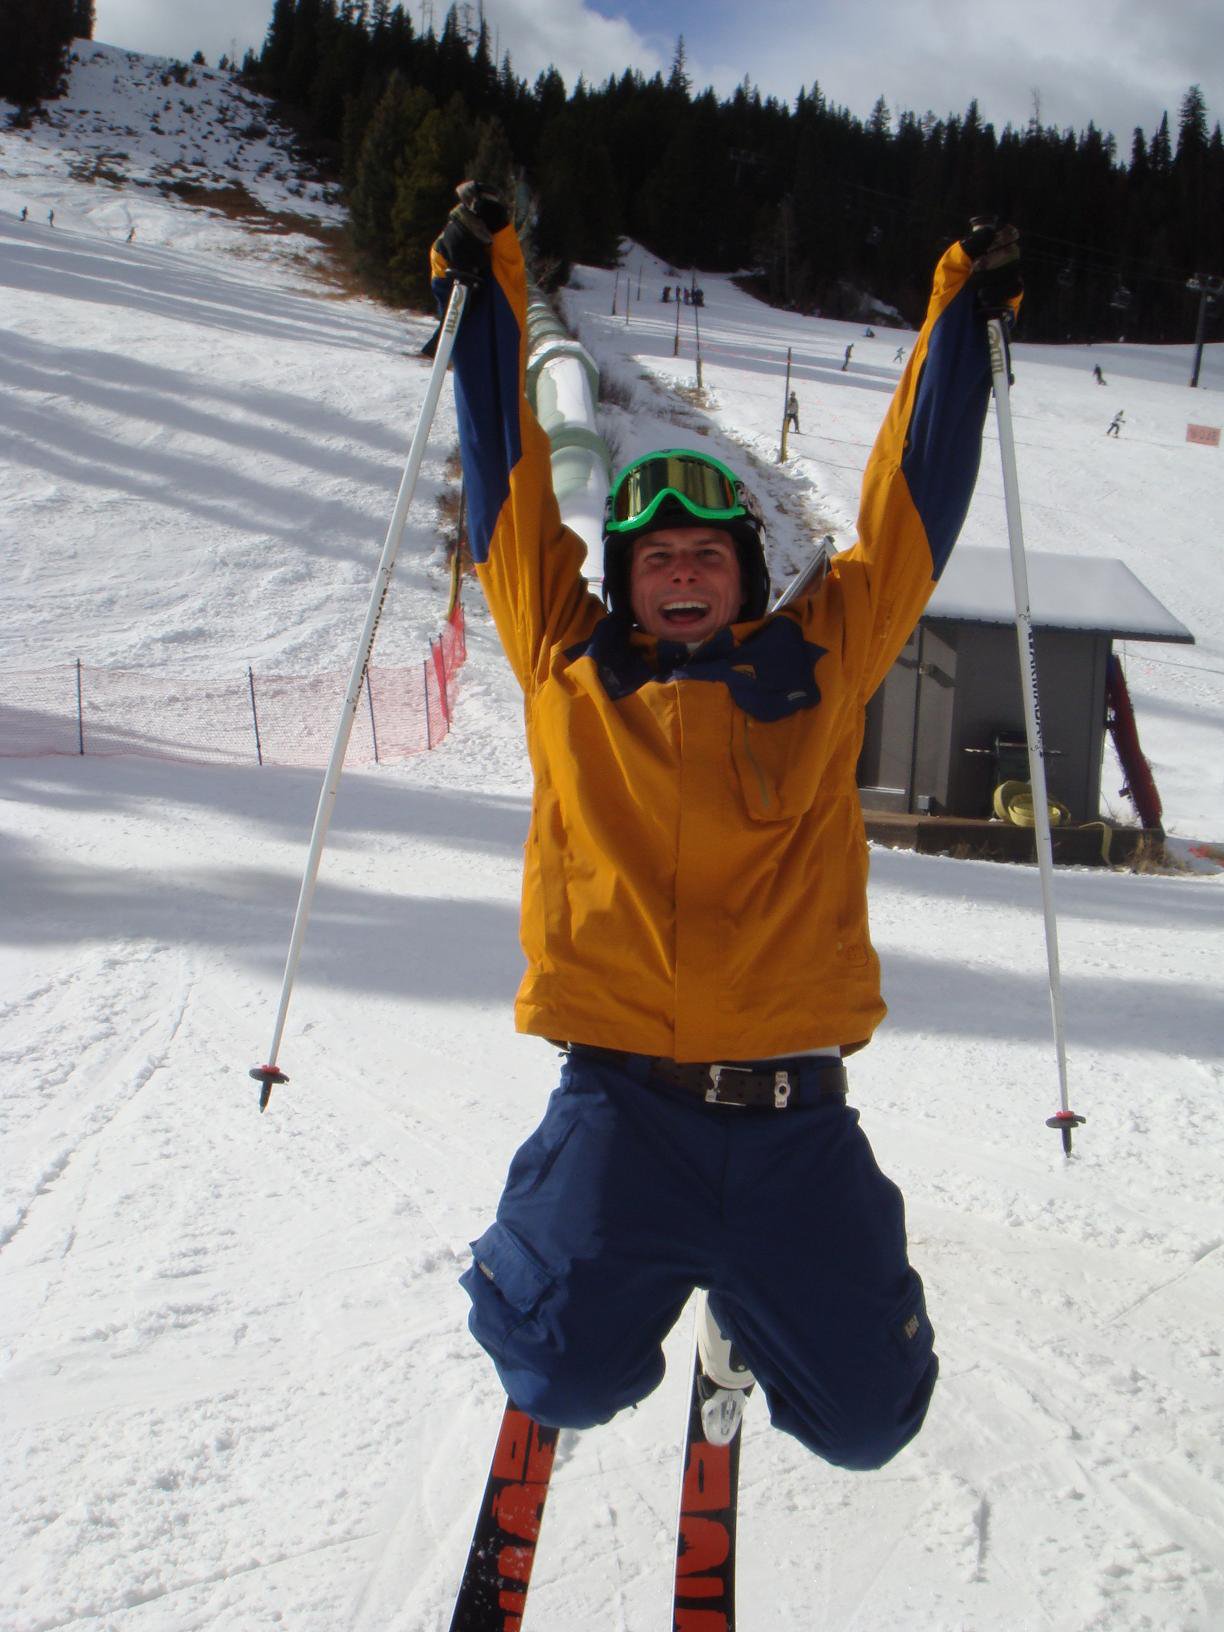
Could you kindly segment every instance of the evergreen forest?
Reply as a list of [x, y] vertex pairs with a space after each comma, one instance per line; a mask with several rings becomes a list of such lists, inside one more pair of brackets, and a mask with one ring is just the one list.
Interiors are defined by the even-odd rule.
[[[600, 84], [567, 86], [554, 67], [527, 84], [506, 56], [495, 62], [486, 18], [471, 5], [451, 5], [439, 31], [417, 29], [402, 5], [385, 0], [275, 0], [262, 51], [248, 52], [240, 70], [245, 83], [275, 100], [311, 157], [340, 181], [349, 210], [352, 246], [364, 277], [384, 298], [428, 306], [427, 251], [452, 204], [455, 181], [470, 174], [499, 186], [528, 223], [534, 272], [546, 284], [564, 278], [572, 262], [612, 265], [622, 237], [633, 237], [682, 273], [694, 268], [740, 272], [771, 303], [832, 316], [857, 317], [861, 292], [896, 308], [911, 325], [920, 319], [933, 261], [974, 215], [994, 214], [1017, 223], [1023, 235], [1026, 296], [1023, 333], [1027, 339], [1185, 341], [1193, 336], [1201, 302], [1189, 281], [1224, 277], [1224, 140], [1198, 85], [1188, 87], [1172, 124], [1167, 111], [1153, 132], [1135, 128], [1125, 146], [1091, 122], [1080, 132], [1042, 124], [1038, 109], [1023, 128], [994, 129], [973, 99], [960, 114], [890, 110], [881, 97], [866, 120], [837, 105], [815, 80], [785, 103], [743, 81], [729, 98], [693, 88], [680, 38], [667, 76], [628, 69]], [[93, 0], [0, 0], [1, 15], [73, 16], [75, 33], [91, 32]], [[1223, 299], [1206, 303], [1207, 339], [1224, 332]]]

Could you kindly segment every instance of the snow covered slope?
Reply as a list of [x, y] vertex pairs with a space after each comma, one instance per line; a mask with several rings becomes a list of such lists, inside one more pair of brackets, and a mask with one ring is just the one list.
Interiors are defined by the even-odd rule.
[[[261, 1119], [246, 1068], [265, 1052], [319, 779], [316, 773], [176, 765], [141, 758], [0, 760], [0, 1462], [0, 1626], [11, 1632], [78, 1626], [117, 1632], [436, 1632], [445, 1627], [500, 1402], [491, 1370], [467, 1336], [456, 1276], [556, 1075], [551, 1048], [512, 1033], [519, 865], [530, 800], [515, 691], [478, 601], [469, 595], [469, 657], [448, 742], [402, 766], [345, 776], [281, 1059], [292, 1080]], [[1058, 875], [1073, 1104], [1090, 1118], [1069, 1164], [1042, 1123], [1056, 1101], [1036, 879], [1031, 870], [881, 851], [873, 859], [873, 921], [892, 1014], [853, 1070], [853, 1093], [883, 1164], [903, 1186], [944, 1367], [930, 1422], [917, 1443], [877, 1476], [837, 1473], [771, 1431], [756, 1400], [745, 1427], [740, 1626], [856, 1632], [1208, 1632], [1224, 1623], [1224, 1104], [1221, 876]], [[4, 670], [73, 656], [194, 677], [267, 655], [302, 672], [349, 661], [426, 373], [410, 352], [430, 325], [329, 295], [286, 242], [141, 187], [75, 179], [71, 121], [51, 149], [28, 133], [0, 131], [0, 609]], [[1222, 453], [1183, 443], [1180, 421], [1222, 419], [1218, 354], [1196, 395], [1180, 384], [1186, 351], [1018, 349], [1016, 403], [1031, 545], [1120, 555], [1198, 636], [1197, 647], [1127, 654], [1141, 725], [1174, 830], [1185, 840], [1223, 840], [1224, 615], [1217, 592]], [[705, 407], [667, 390], [692, 383], [691, 351], [676, 359], [649, 261], [641, 308], [610, 318], [610, 277], [586, 270], [565, 299], [586, 340], [632, 401], [606, 413], [625, 458], [651, 443], [701, 437], [752, 469], [769, 511], [779, 583], [819, 529], [849, 539], [858, 477], [908, 336], [786, 317], [707, 277]], [[526, 1630], [666, 1627], [688, 1333], [682, 1322], [660, 1391], [602, 1431], [564, 1437]], [[445, 404], [380, 637], [382, 658], [418, 652], [444, 602], [433, 513], [454, 431]], [[785, 470], [774, 464], [785, 345], [795, 345], [804, 431]], [[990, 445], [964, 548], [1000, 543], [998, 459]], [[116, 69], [112, 121], [138, 127]], [[158, 70], [136, 59], [131, 107]], [[1102, 436], [1124, 405], [1125, 441]]]
[[[295, 153], [291, 136], [276, 120], [267, 101], [242, 87], [230, 73], [124, 51], [93, 41], [74, 41], [65, 97], [46, 103], [27, 131], [8, 133], [5, 142], [18, 144], [12, 161], [30, 178], [44, 177], [44, 190], [62, 175], [127, 192], [132, 186], [171, 194], [213, 194], [216, 202], [239, 203], [243, 192], [267, 212], [295, 213], [321, 223], [340, 223], [344, 212], [325, 187], [307, 174]], [[123, 220], [121, 211], [109, 211], [101, 217], [108, 222]]]

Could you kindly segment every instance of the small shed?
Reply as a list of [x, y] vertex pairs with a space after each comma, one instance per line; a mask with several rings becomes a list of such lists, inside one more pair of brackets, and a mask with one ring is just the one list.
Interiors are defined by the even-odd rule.
[[[869, 704], [858, 775], [863, 810], [974, 818], [990, 817], [995, 787], [1003, 780], [1029, 777], [1010, 554], [1007, 550], [961, 548], [952, 557], [915, 632]], [[1079, 823], [1098, 821], [1106, 714], [1106, 670], [1114, 639], [1193, 644], [1193, 634], [1118, 560], [1026, 551], [1048, 793]]]

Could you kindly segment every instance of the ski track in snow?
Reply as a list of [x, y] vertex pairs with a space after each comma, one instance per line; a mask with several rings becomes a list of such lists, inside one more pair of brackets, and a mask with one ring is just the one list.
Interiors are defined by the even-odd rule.
[[[478, 596], [467, 595], [470, 658], [457, 683], [454, 733], [436, 753], [344, 777], [280, 1058], [291, 1076], [261, 1118], [247, 1067], [265, 1056], [320, 773], [91, 757], [0, 761], [0, 1169], [0, 1444], [7, 1500], [0, 1515], [0, 1625], [8, 1632], [95, 1626], [108, 1632], [439, 1632], [446, 1627], [501, 1404], [493, 1372], [467, 1335], [458, 1275], [557, 1073], [550, 1047], [512, 1033], [519, 871], [530, 800], [518, 699]], [[871, 1477], [827, 1468], [770, 1428], [755, 1398], [745, 1424], [739, 1576], [742, 1632], [1213, 1632], [1224, 1623], [1224, 1145], [1223, 874], [1155, 878], [1061, 869], [1056, 881], [1073, 1106], [1089, 1115], [1069, 1164], [1042, 1123], [1056, 1097], [1037, 883], [1030, 870], [877, 850], [871, 899], [891, 1018], [852, 1067], [853, 1092], [884, 1167], [901, 1182], [943, 1363], [930, 1421], [912, 1448]], [[431, 324], [323, 289], [310, 235], [193, 209], [155, 189], [176, 164], [247, 186], [266, 208], [333, 218], [327, 198], [295, 179], [281, 139], [241, 135], [266, 114], [214, 75], [163, 87], [164, 64], [89, 46], [50, 125], [0, 133], [1, 598], [8, 669], [83, 662], [148, 669], [154, 719], [159, 687], [265, 664], [287, 674], [347, 670], [427, 371], [411, 354]], [[1184, 444], [1185, 420], [1220, 421], [1222, 347], [1209, 347], [1202, 391], [1186, 391], [1189, 347], [1034, 348], [1017, 346], [1014, 404], [1029, 547], [1119, 556], [1197, 635], [1193, 649], [1128, 645], [1123, 657], [1171, 831], [1184, 843], [1224, 841], [1224, 640], [1216, 534], [1224, 455]], [[584, 267], [562, 301], [619, 395], [601, 411], [623, 459], [677, 439], [701, 441], [749, 469], [766, 511], [777, 583], [804, 562], [814, 534], [850, 542], [861, 470], [910, 335], [772, 312], [707, 276], [705, 402], [693, 401], [691, 335], [656, 298], [667, 271], [633, 248], [645, 292], [629, 323], [609, 316], [614, 274]], [[562, 1435], [525, 1632], [598, 1626], [640, 1632], [667, 1625], [691, 1327], [687, 1313], [668, 1339], [669, 1373], [656, 1394], [597, 1433]], [[415, 661], [440, 622], [445, 586], [435, 518], [455, 429], [446, 392], [380, 634], [380, 662]], [[963, 549], [1003, 543], [998, 453], [990, 425]], [[785, 347], [793, 344], [804, 431], [776, 465]], [[1122, 447], [1101, 435], [1119, 405], [1128, 415]]]

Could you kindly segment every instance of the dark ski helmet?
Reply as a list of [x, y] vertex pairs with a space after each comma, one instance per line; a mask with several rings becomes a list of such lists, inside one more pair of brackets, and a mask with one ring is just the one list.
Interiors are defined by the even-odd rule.
[[614, 479], [606, 501], [603, 530], [604, 553], [603, 596], [612, 613], [631, 617], [630, 568], [633, 541], [655, 531], [707, 522], [718, 526], [734, 538], [741, 566], [743, 600], [737, 617], [741, 620], [759, 618], [767, 611], [771, 596], [771, 582], [763, 551], [763, 523], [741, 480], [718, 459], [692, 449], [664, 449], [644, 455], [621, 470]]

